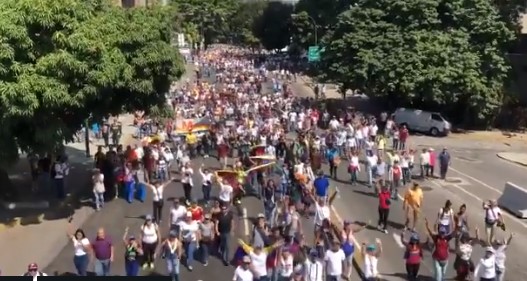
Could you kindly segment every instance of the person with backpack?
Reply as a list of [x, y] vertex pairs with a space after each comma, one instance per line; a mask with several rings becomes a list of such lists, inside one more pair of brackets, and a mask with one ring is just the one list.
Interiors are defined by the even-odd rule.
[[49, 275], [40, 271], [39, 270], [38, 266], [36, 263], [32, 263], [28, 265], [28, 271], [21, 276], [29, 276], [33, 277], [33, 280], [37, 280], [37, 277], [40, 276], [47, 276]]
[[432, 239], [434, 244], [434, 250], [432, 255], [433, 259], [434, 271], [434, 276], [436, 281], [444, 281], [448, 265], [449, 253], [449, 242], [453, 237], [452, 232], [448, 232], [447, 233], [448, 229], [443, 227], [438, 229], [437, 233], [431, 230], [429, 222], [425, 217], [425, 226], [427, 231], [429, 235]]
[[415, 281], [419, 280], [418, 277], [421, 261], [422, 263], [423, 253], [422, 245], [418, 235], [416, 232], [412, 232], [408, 240], [404, 239], [405, 232], [403, 231], [400, 235], [400, 239], [405, 248], [404, 258], [406, 263], [407, 279], [409, 281]]

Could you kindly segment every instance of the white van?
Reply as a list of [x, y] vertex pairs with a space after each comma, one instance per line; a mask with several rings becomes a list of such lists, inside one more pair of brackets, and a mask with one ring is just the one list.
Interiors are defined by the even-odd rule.
[[423, 133], [427, 133], [433, 136], [448, 135], [451, 129], [451, 124], [439, 113], [413, 109], [399, 108], [393, 113], [394, 122], [398, 125], [405, 125], [409, 130]]

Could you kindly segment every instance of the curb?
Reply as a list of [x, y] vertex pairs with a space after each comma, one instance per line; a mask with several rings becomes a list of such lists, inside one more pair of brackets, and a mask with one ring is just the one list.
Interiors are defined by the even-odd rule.
[[[80, 188], [68, 194], [67, 197], [56, 206], [38, 213], [30, 215], [19, 217], [15, 217], [10, 219], [6, 222], [0, 222], [0, 233], [12, 228], [22, 226], [42, 223], [46, 217], [53, 217], [57, 214], [59, 214], [65, 210], [66, 208], [71, 207], [71, 203], [75, 201], [82, 193], [86, 191], [85, 188]], [[129, 134], [123, 138], [123, 144], [129, 144], [134, 142], [135, 140], [131, 134]]]
[[527, 167], [527, 163], [520, 161], [512, 160], [507, 157], [506, 157], [500, 154], [503, 154], [501, 153], [497, 153], [496, 156], [501, 159], [524, 167]]

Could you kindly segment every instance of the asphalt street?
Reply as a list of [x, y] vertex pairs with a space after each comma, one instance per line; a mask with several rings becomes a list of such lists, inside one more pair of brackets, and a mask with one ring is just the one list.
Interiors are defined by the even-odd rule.
[[[484, 213], [481, 206], [483, 200], [497, 198], [501, 195], [505, 182], [510, 181], [519, 185], [526, 182], [526, 168], [507, 162], [496, 157], [496, 153], [505, 151], [507, 145], [483, 141], [479, 142], [472, 142], [422, 136], [410, 136], [410, 147], [419, 149], [433, 147], [438, 152], [443, 146], [447, 146], [451, 152], [453, 165], [449, 172], [447, 181], [432, 179], [421, 182], [424, 192], [424, 205], [422, 209], [422, 215], [427, 217], [431, 222], [435, 222], [439, 210], [444, 204], [447, 199], [452, 201], [454, 210], [458, 209], [461, 204], [466, 204], [468, 208], [468, 214], [472, 228], [478, 227], [484, 236]], [[378, 216], [377, 212], [378, 200], [371, 189], [362, 184], [354, 186], [350, 185], [350, 177], [346, 170], [347, 164], [344, 160], [338, 169], [339, 181], [332, 181], [332, 185], [340, 190], [340, 195], [334, 204], [335, 210], [340, 219], [354, 221], [361, 223], [371, 222], [371, 227], [355, 235], [359, 242], [374, 242], [376, 238], [380, 238], [383, 243], [384, 252], [379, 263], [379, 270], [382, 276], [381, 280], [406, 280], [406, 274], [403, 257], [404, 249], [399, 237], [405, 218], [401, 200], [392, 204], [389, 217], [390, 225], [388, 235], [376, 230]], [[516, 235], [507, 253], [505, 280], [527, 280], [527, 270], [521, 260], [527, 253], [526, 249], [517, 245], [524, 245], [527, 241], [527, 223], [505, 212], [505, 219], [507, 227], [507, 233], [498, 231], [497, 238], [505, 238], [513, 231]], [[426, 251], [423, 264], [420, 271], [422, 280], [433, 280], [433, 265], [430, 251]], [[298, 96], [313, 96], [312, 89], [298, 83], [292, 86]], [[472, 257], [475, 262], [484, 255], [481, 246], [475, 246]], [[452, 253], [447, 273], [447, 278], [454, 278], [454, 271], [452, 267], [455, 258]], [[427, 236], [425, 230], [423, 220], [417, 228], [421, 238], [424, 242]], [[363, 170], [359, 175], [359, 180], [365, 181], [367, 176]], [[324, 166], [327, 175], [329, 172], [328, 167]], [[400, 189], [400, 194], [404, 195], [404, 189]], [[363, 261], [357, 260], [361, 267]], [[451, 247], [453, 253], [454, 248], [453, 241]], [[357, 275], [354, 280], [360, 280]]]

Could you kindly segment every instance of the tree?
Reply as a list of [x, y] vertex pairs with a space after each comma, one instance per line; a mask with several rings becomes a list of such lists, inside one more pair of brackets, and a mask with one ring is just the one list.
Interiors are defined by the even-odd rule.
[[245, 46], [254, 48], [260, 45], [260, 40], [253, 34], [254, 26], [261, 17], [262, 17], [263, 13], [267, 6], [268, 2], [261, 0], [257, 0], [255, 1], [247, 1], [240, 3], [237, 10], [234, 14], [229, 20], [229, 29], [232, 35], [233, 40], [236, 44], [240, 44]]
[[357, 6], [351, 8], [339, 16], [336, 26], [323, 53], [321, 66], [328, 77], [346, 87], [361, 91], [371, 97], [380, 99], [393, 106], [409, 106], [438, 110], [449, 113], [464, 112], [454, 121], [463, 121], [468, 125], [488, 125], [501, 102], [503, 88], [510, 68], [504, 55], [506, 47], [514, 37], [492, 4], [484, 0], [408, 0], [404, 1], [392, 0], [384, 1], [364, 0]]
[[229, 24], [228, 25], [229, 19], [233, 17], [236, 12], [241, 1], [237, 0], [224, 0], [220, 1], [216, 0], [175, 0], [171, 2], [177, 9], [181, 17], [179, 24], [190, 23], [198, 27], [200, 38], [200, 42], [202, 38], [206, 46], [205, 47], [215, 42], [225, 41], [229, 41], [230, 37]]
[[172, 81], [180, 77], [184, 69], [181, 57], [170, 44], [174, 9], [156, 6], [148, 9], [124, 9], [112, 6], [110, 2], [98, 0], [66, 0], [58, 1], [36, 0], [5, 0], [0, 3], [0, 52], [0, 146], [0, 171], [5, 175], [4, 168], [17, 159], [19, 151], [40, 153], [53, 152], [72, 139], [73, 134], [80, 129], [86, 119], [90, 117], [97, 121], [110, 114], [119, 114], [141, 109], [145, 110], [166, 103], [165, 95]]
[[254, 24], [254, 33], [261, 42], [264, 47], [269, 50], [280, 50], [287, 46], [290, 42], [291, 35], [290, 30], [291, 17], [293, 10], [293, 6], [291, 5], [280, 2], [270, 2], [266, 7], [261, 16]]

